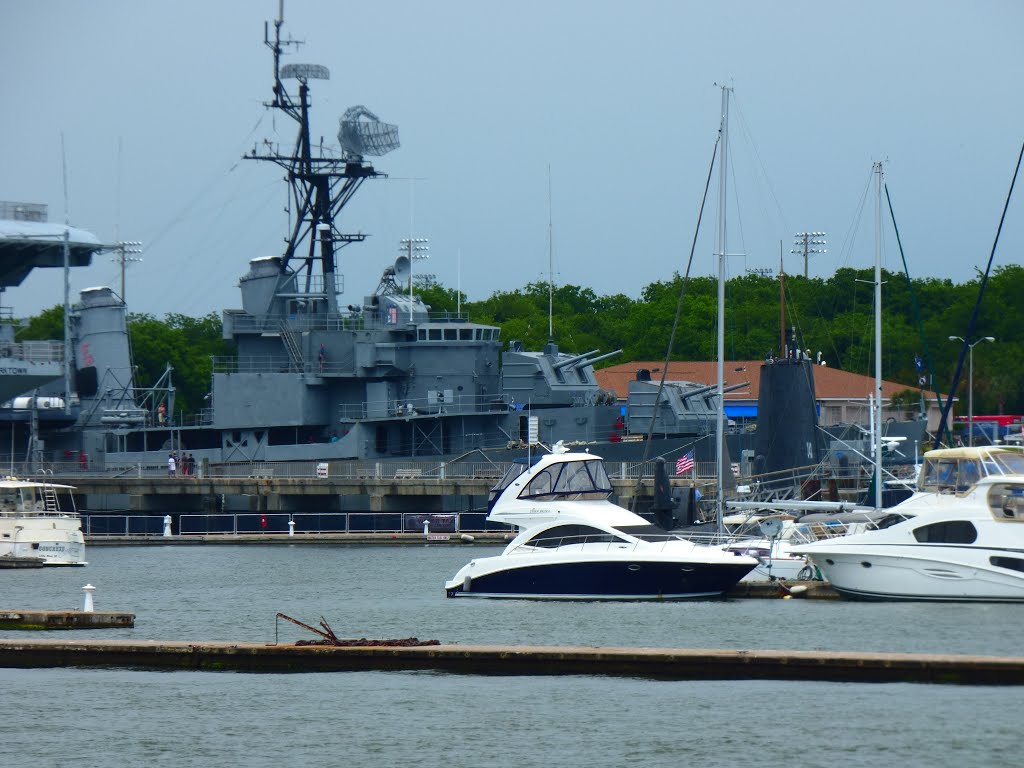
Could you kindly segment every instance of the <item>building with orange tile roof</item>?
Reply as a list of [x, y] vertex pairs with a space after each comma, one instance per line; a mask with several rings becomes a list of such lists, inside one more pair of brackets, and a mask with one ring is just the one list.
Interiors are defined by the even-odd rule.
[[[819, 424], [823, 426], [854, 423], [867, 424], [870, 419], [869, 396], [874, 392], [874, 377], [820, 365], [814, 368], [816, 398], [819, 404]], [[756, 418], [761, 368], [765, 360], [728, 361], [724, 364], [725, 386], [747, 382], [748, 386], [725, 394], [726, 412], [730, 418]], [[620, 364], [594, 371], [597, 380], [602, 389], [615, 391], [620, 398], [625, 398], [630, 381], [636, 378], [638, 369], [648, 369], [651, 373], [651, 381], [660, 381], [662, 362], [641, 361]], [[669, 365], [665, 381], [688, 381], [709, 385], [717, 382], [717, 363], [713, 361], [672, 361]], [[889, 406], [892, 397], [898, 393], [916, 389], [907, 385], [882, 380], [883, 419], [894, 418], [905, 419], [912, 415], [907, 409], [897, 411]], [[934, 401], [934, 396], [926, 392], [928, 431], [936, 431], [941, 417], [941, 406]]]

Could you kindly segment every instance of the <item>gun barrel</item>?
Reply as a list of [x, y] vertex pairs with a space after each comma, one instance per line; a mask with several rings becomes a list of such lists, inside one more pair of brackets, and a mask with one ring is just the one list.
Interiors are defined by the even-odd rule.
[[600, 350], [596, 349], [589, 352], [574, 356], [564, 360], [558, 361], [552, 364], [552, 369], [557, 370], [566, 367], [599, 352]]
[[572, 367], [578, 367], [588, 365], [592, 365], [595, 363], [621, 353], [622, 349], [620, 349], [592, 358], [585, 359], [574, 363]]

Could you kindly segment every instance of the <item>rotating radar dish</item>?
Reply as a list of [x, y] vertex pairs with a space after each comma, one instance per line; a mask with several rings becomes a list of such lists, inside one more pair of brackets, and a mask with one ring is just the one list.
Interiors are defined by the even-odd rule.
[[299, 80], [304, 82], [311, 79], [327, 80], [331, 78], [328, 68], [322, 65], [293, 63], [282, 66], [280, 70], [280, 78], [285, 79], [290, 78]]
[[364, 106], [359, 105], [348, 108], [340, 120], [338, 136], [340, 145], [346, 153], [356, 156], [382, 156], [400, 147], [397, 125], [381, 122], [378, 117]]

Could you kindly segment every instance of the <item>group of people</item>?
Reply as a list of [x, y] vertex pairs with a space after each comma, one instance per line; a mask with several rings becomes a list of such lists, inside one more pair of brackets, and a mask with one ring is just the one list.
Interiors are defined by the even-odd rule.
[[182, 454], [179, 459], [178, 453], [172, 450], [167, 459], [168, 472], [170, 477], [183, 476], [195, 476], [195, 459], [191, 453]]

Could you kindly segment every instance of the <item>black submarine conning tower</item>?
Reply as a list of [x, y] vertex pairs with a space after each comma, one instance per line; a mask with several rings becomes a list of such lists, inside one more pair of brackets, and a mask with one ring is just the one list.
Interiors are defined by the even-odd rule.
[[795, 343], [795, 334], [787, 329], [782, 358], [769, 357], [761, 367], [758, 405], [757, 428], [755, 436], [755, 474], [784, 472], [789, 470], [816, 466], [821, 460], [824, 447], [817, 420], [817, 405], [814, 378], [814, 360]]
[[[273, 101], [263, 103], [266, 107], [281, 110], [298, 124], [298, 134], [292, 155], [283, 155], [268, 140], [254, 147], [244, 158], [275, 163], [284, 169], [290, 189], [288, 209], [293, 218], [285, 249], [279, 261], [280, 288], [300, 292], [314, 307], [322, 303], [322, 312], [338, 313], [336, 252], [346, 245], [365, 240], [365, 234], [343, 234], [336, 229], [335, 220], [365, 179], [387, 175], [375, 170], [363, 156], [386, 154], [399, 146], [397, 126], [381, 122], [363, 106], [351, 107], [341, 119], [338, 137], [342, 151], [326, 155], [322, 140], [315, 149], [310, 136], [309, 113], [309, 80], [330, 78], [329, 69], [313, 64], [280, 64], [285, 46], [300, 46], [303, 41], [282, 38], [283, 4], [280, 0], [278, 17], [274, 22], [273, 38], [265, 21], [265, 45], [273, 52], [274, 70]], [[283, 83], [283, 79], [297, 79], [299, 84], [297, 97], [289, 94]]]

